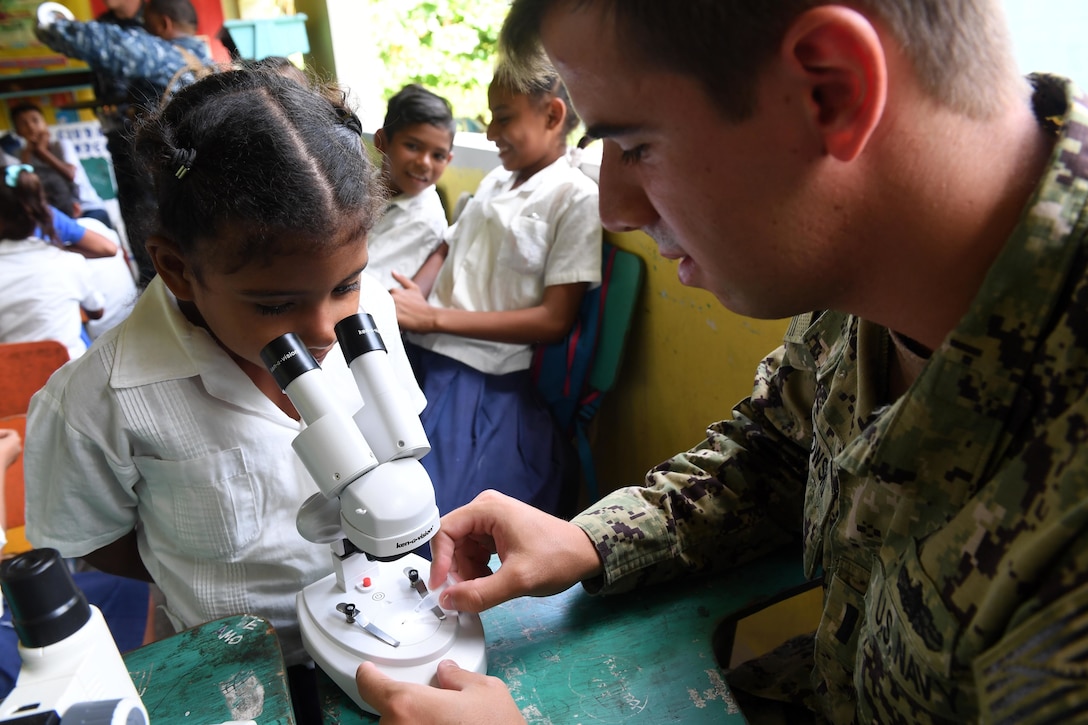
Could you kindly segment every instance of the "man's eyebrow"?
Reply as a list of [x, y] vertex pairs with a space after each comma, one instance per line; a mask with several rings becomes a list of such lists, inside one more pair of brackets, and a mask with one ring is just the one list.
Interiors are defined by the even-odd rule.
[[629, 135], [639, 131], [643, 127], [633, 124], [596, 124], [587, 128], [585, 135], [597, 140], [618, 136]]

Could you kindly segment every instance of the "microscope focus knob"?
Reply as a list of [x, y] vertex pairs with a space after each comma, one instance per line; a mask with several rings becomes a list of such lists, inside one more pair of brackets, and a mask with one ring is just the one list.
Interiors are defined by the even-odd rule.
[[139, 702], [131, 698], [78, 703], [70, 706], [61, 719], [60, 725], [148, 725], [148, 720]]

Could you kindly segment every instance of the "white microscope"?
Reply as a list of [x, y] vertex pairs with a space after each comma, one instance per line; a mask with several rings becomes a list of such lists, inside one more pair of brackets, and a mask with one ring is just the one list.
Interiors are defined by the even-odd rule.
[[12, 612], [12, 624], [18, 635], [21, 666], [14, 688], [0, 704], [0, 722], [27, 725], [58, 723], [62, 725], [147, 725], [149, 717], [105, 620], [97, 607], [89, 604], [56, 549], [45, 548], [31, 550], [4, 562], [0, 567], [3, 595]]
[[438, 661], [452, 658], [461, 668], [486, 673], [483, 626], [478, 615], [444, 610], [436, 603], [441, 589], [428, 592], [429, 561], [411, 552], [430, 540], [440, 527], [432, 482], [419, 460], [430, 448], [425, 432], [393, 370], [383, 342], [371, 316], [364, 313], [343, 319], [336, 327], [337, 338], [363, 398], [363, 407], [352, 415], [334, 395], [315, 359], [297, 336], [289, 333], [274, 340], [261, 351], [262, 360], [307, 425], [291, 444], [322, 492], [305, 501], [297, 516], [298, 531], [309, 541], [330, 544], [335, 573], [304, 588], [296, 598], [303, 644], [318, 665], [364, 710], [376, 712], [357, 692], [355, 670], [366, 659], [397, 680], [434, 685]]

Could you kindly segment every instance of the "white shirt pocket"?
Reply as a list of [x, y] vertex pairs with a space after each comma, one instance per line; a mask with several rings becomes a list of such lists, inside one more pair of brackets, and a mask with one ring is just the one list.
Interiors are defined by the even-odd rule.
[[549, 247], [549, 223], [536, 217], [518, 216], [511, 220], [510, 227], [505, 237], [497, 259], [497, 271], [510, 270], [516, 273], [532, 277], [542, 277]]
[[175, 543], [182, 552], [194, 557], [230, 561], [240, 559], [246, 546], [255, 540], [261, 532], [262, 495], [247, 471], [242, 449], [234, 448], [187, 460], [174, 461], [134, 456], [134, 462], [147, 484], [151, 510], [145, 516], [144, 525], [161, 527], [160, 535]]

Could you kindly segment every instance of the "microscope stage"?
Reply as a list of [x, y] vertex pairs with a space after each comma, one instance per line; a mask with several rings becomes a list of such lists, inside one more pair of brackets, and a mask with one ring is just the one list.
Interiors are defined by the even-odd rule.
[[[444, 659], [452, 659], [462, 668], [485, 674], [487, 667], [482, 624], [478, 615], [446, 611], [444, 620], [430, 606], [418, 607], [424, 598], [412, 587], [406, 569], [416, 569], [422, 582], [427, 582], [430, 562], [413, 553], [391, 562], [369, 562], [362, 574], [352, 578], [354, 583], [345, 592], [333, 574], [312, 584], [298, 593], [297, 608], [304, 645], [315, 661], [354, 702], [369, 713], [376, 711], [362, 700], [355, 685], [355, 671], [363, 660], [372, 662], [388, 675], [398, 680], [435, 686], [437, 664]], [[351, 623], [345, 609], [353, 614]]]

